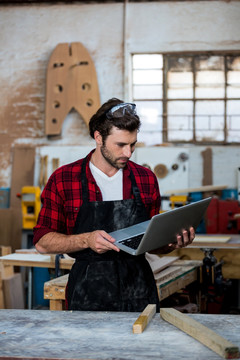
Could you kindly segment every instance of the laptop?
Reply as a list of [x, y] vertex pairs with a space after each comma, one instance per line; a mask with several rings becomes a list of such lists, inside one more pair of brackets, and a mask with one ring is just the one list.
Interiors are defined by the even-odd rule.
[[122, 250], [132, 255], [137, 255], [157, 249], [170, 243], [175, 243], [177, 234], [182, 233], [182, 230], [192, 227], [196, 230], [200, 222], [203, 217], [212, 198], [208, 196], [208, 198], [185, 205], [181, 207], [158, 214], [152, 217], [152, 219], [135, 225], [112, 232], [109, 234], [116, 240], [114, 244]]

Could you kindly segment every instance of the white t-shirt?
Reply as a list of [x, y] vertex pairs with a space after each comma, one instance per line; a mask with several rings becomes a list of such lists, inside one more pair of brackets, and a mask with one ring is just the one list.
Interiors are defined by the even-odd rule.
[[111, 177], [108, 176], [100, 170], [90, 161], [89, 165], [93, 176], [95, 180], [101, 191], [103, 200], [104, 201], [122, 200], [123, 198], [123, 170], [119, 169], [116, 174]]

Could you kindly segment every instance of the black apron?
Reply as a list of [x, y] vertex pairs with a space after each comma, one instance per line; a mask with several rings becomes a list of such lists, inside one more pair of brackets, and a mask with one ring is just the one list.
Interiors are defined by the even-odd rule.
[[[69, 255], [77, 259], [70, 271], [66, 294], [67, 306], [68, 310], [103, 311], [132, 311], [141, 312], [149, 303], [157, 305], [157, 311], [159, 311], [159, 303], [157, 290], [152, 271], [144, 255], [133, 256], [122, 251], [118, 252], [111, 250], [100, 255], [89, 248]], [[100, 201], [88, 202], [88, 187], [86, 173], [86, 157], [83, 162], [81, 174], [83, 203], [79, 211], [76, 221], [73, 233], [77, 234], [99, 230], [105, 230], [107, 233], [148, 220], [147, 212], [143, 203], [133, 174], [130, 172], [134, 199], [119, 200], [113, 201]]]

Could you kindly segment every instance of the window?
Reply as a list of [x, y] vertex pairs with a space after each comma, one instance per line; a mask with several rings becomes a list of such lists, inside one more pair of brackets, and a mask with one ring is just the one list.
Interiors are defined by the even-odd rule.
[[132, 58], [132, 94], [133, 100], [136, 104], [142, 123], [138, 140], [150, 145], [159, 144], [164, 142], [183, 143], [217, 144], [240, 143], [240, 54], [134, 54]]

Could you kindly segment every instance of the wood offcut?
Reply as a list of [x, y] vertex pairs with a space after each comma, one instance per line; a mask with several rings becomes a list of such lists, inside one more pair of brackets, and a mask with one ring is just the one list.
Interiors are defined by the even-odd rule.
[[163, 319], [168, 322], [180, 329], [206, 346], [224, 358], [229, 359], [239, 359], [239, 348], [230, 342], [207, 327], [198, 322], [187, 315], [180, 312], [172, 308], [160, 308], [160, 314]]
[[142, 333], [147, 326], [148, 324], [156, 313], [156, 304], [149, 304], [144, 310], [138, 318], [133, 325], [133, 332], [134, 334], [138, 334]]

